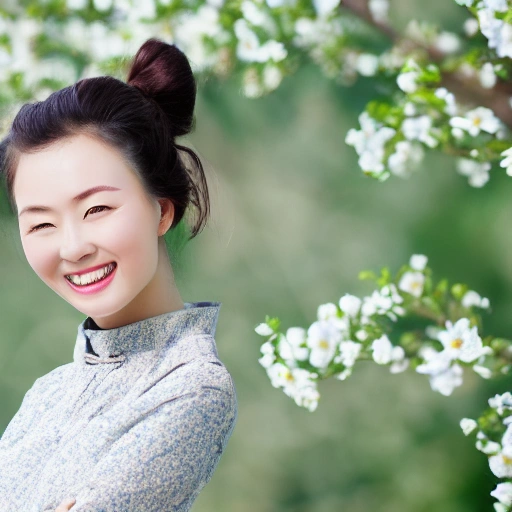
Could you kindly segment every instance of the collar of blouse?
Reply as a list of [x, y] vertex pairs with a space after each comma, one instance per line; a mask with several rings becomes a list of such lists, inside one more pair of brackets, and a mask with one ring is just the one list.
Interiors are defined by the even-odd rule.
[[99, 364], [116, 363], [124, 361], [130, 354], [157, 349], [177, 338], [181, 338], [195, 334], [208, 334], [214, 337], [219, 314], [221, 302], [184, 302], [185, 308], [145, 319], [113, 329], [103, 329], [93, 328], [94, 323], [89, 316], [79, 325], [76, 343], [74, 351], [74, 362], [84, 364]]

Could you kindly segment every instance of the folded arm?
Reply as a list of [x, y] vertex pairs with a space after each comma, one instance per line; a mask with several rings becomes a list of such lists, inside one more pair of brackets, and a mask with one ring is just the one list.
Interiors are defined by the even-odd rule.
[[223, 451], [224, 445], [232, 430], [236, 416], [236, 406], [231, 395], [218, 388], [203, 387], [195, 391], [185, 394], [160, 404], [151, 412], [116, 441], [96, 466], [89, 479], [77, 494], [69, 497], [77, 500], [71, 512], [106, 512], [114, 510], [155, 512], [188, 510], [188, 506], [195, 500], [199, 492], [210, 479]]

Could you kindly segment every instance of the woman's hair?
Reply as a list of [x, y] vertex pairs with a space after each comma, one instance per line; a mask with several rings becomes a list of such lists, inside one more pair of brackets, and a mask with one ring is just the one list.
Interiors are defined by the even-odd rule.
[[188, 206], [192, 204], [196, 210], [196, 219], [190, 230], [190, 239], [196, 236], [203, 228], [209, 218], [210, 204], [207, 184], [201, 160], [192, 149], [176, 143], [174, 138], [190, 133], [195, 121], [193, 114], [196, 97], [196, 83], [187, 57], [174, 45], [152, 38], [142, 44], [131, 63], [126, 83], [111, 76], [104, 76], [82, 79], [72, 85], [52, 93], [45, 100], [23, 105], [14, 119], [8, 133], [0, 143], [0, 166], [11, 208], [16, 212], [13, 185], [20, 154], [37, 152], [66, 137], [81, 134], [88, 134], [120, 151], [136, 172], [147, 192], [157, 198], [168, 198], [173, 202], [175, 212], [171, 230], [181, 221]]

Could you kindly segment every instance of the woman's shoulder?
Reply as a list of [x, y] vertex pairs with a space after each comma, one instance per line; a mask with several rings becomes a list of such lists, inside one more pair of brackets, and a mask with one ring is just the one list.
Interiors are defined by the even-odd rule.
[[234, 382], [228, 369], [220, 359], [217, 353], [213, 336], [204, 334], [200, 334], [172, 341], [160, 355], [159, 360], [148, 375], [143, 384], [144, 390], [138, 389], [138, 394], [142, 400], [154, 400], [169, 399], [182, 396], [193, 396], [199, 394], [210, 394], [223, 395], [224, 399], [236, 405], [236, 392]]
[[26, 396], [30, 394], [32, 395], [39, 394], [37, 395], [52, 393], [64, 382], [71, 371], [74, 365], [73, 363], [67, 363], [56, 368], [35, 380], [32, 386], [27, 393]]

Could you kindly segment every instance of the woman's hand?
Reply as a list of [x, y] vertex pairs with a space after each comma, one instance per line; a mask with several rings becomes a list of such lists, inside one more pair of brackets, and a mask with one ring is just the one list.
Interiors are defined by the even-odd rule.
[[70, 510], [72, 508], [76, 501], [74, 498], [70, 498], [63, 501], [61, 503], [54, 512], [66, 512]]

